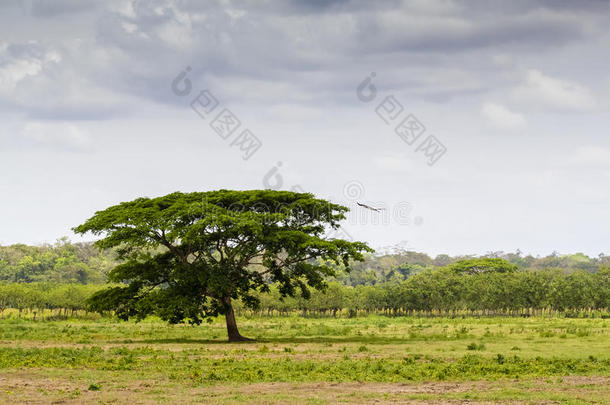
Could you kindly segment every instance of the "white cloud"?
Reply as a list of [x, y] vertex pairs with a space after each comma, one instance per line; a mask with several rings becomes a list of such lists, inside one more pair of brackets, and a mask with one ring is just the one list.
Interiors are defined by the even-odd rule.
[[12, 49], [7, 45], [0, 46], [0, 95], [10, 96], [20, 82], [28, 77], [39, 75], [45, 67], [52, 63], [55, 64], [61, 61], [61, 56], [53, 50], [43, 49], [35, 42], [31, 42], [21, 47], [14, 47], [17, 49]]
[[112, 3], [108, 6], [109, 10], [113, 11], [123, 16], [130, 18], [135, 18], [136, 15], [133, 2], [129, 0], [123, 0], [123, 1]]
[[117, 53], [102, 47], [91, 47], [89, 41], [73, 40], [60, 45], [50, 44], [46, 41], [31, 41], [0, 47], [0, 103], [7, 111], [14, 110], [23, 112], [28, 119], [52, 119], [65, 120], [100, 119], [125, 114], [129, 109], [129, 102], [133, 106], [134, 97], [130, 94], [123, 94], [112, 81], [113, 77], [105, 77], [117, 63]]
[[122, 22], [121, 24], [123, 28], [127, 33], [131, 34], [137, 31], [137, 25], [132, 23], [126, 22]]
[[0, 93], [9, 94], [13, 91], [18, 82], [26, 77], [38, 74], [42, 68], [41, 63], [35, 61], [19, 60], [0, 66]]
[[521, 114], [511, 111], [507, 108], [499, 104], [488, 102], [481, 107], [482, 113], [489, 121], [492, 125], [501, 128], [513, 128], [521, 126], [525, 124], [525, 118]]
[[46, 122], [42, 121], [33, 121], [25, 124], [21, 132], [21, 136], [26, 139], [41, 145], [49, 146], [67, 150], [85, 152], [90, 151], [92, 146], [91, 136], [87, 130], [71, 123], [50, 121]]
[[404, 155], [390, 155], [386, 156], [381, 156], [374, 159], [374, 162], [377, 167], [384, 171], [391, 172], [408, 172], [412, 170], [413, 166], [412, 161]]
[[573, 166], [593, 168], [610, 168], [610, 148], [601, 147], [601, 146], [588, 145], [577, 148], [575, 152], [568, 161], [569, 164]]
[[577, 83], [548, 76], [537, 70], [532, 69], [527, 72], [526, 83], [518, 87], [514, 90], [512, 95], [516, 101], [520, 102], [530, 107], [542, 109], [581, 111], [591, 110], [595, 108], [597, 104], [595, 97], [589, 89]]

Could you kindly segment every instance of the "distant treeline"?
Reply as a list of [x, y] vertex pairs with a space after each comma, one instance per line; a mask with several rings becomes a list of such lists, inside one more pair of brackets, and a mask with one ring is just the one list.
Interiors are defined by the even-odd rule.
[[[388, 282], [398, 282], [406, 279], [411, 276], [427, 270], [444, 267], [460, 261], [471, 259], [476, 256], [451, 256], [444, 254], [440, 254], [433, 258], [424, 253], [409, 251], [398, 248], [394, 248], [384, 254], [370, 255], [364, 262], [354, 263], [351, 273], [340, 273], [337, 280], [346, 285], [356, 286], [361, 285], [375, 285]], [[556, 252], [544, 257], [536, 257], [529, 255], [524, 255], [519, 251], [513, 253], [495, 252], [490, 252], [480, 257], [485, 258], [501, 258], [523, 270], [536, 270], [559, 269], [567, 273], [581, 270], [592, 273], [603, 267], [610, 267], [610, 257], [601, 254], [597, 257], [590, 257], [581, 253], [562, 255]]]
[[[256, 313], [264, 315], [287, 314], [355, 316], [370, 313], [381, 313], [391, 315], [463, 315], [467, 314], [490, 315], [504, 314], [517, 315], [537, 314], [544, 312], [582, 313], [594, 310], [607, 315], [610, 304], [610, 268], [602, 268], [594, 274], [581, 270], [568, 273], [557, 269], [529, 271], [518, 270], [512, 265], [500, 259], [475, 259], [462, 261], [440, 269], [426, 270], [402, 281], [371, 285], [347, 286], [331, 281], [324, 292], [312, 290], [310, 299], [281, 297], [274, 285], [269, 293], [259, 294], [260, 306], [255, 312], [237, 305], [236, 311], [241, 314]], [[94, 292], [107, 286], [103, 285], [55, 284], [41, 283], [0, 284], [0, 317], [8, 307], [29, 313], [64, 309], [64, 313], [87, 309], [86, 300]]]
[[[100, 251], [90, 243], [71, 243], [65, 238], [52, 245], [32, 246], [22, 245], [0, 246], [0, 282], [30, 283], [39, 282], [89, 284], [105, 283], [107, 272], [117, 264], [115, 251]], [[449, 265], [461, 260], [472, 258], [472, 256], [451, 256], [440, 254], [433, 258], [423, 253], [408, 251], [399, 248], [395, 248], [383, 254], [369, 255], [364, 262], [354, 263], [352, 271], [348, 273], [339, 270], [337, 281], [350, 286], [368, 286], [403, 281], [412, 276], [422, 272]], [[501, 258], [525, 270], [559, 269], [565, 272], [584, 271], [592, 273], [604, 266], [610, 266], [610, 257], [601, 254], [597, 257], [589, 257], [581, 253], [566, 255], [552, 254], [545, 257], [535, 257], [517, 252], [513, 253], [490, 252], [482, 257]]]
[[[530, 313], [544, 310], [559, 311], [581, 311], [591, 309], [608, 309], [610, 305], [610, 257], [602, 255], [594, 259], [582, 254], [562, 255], [555, 254], [540, 258], [513, 253], [494, 252], [479, 258], [438, 255], [434, 259], [425, 254], [397, 249], [382, 255], [370, 255], [364, 262], [355, 263], [351, 272], [337, 268], [338, 278], [330, 279], [326, 292], [312, 290], [310, 299], [285, 297], [281, 298], [277, 289], [272, 285], [270, 293], [259, 294], [260, 304], [259, 312], [266, 314], [293, 313], [324, 315], [357, 315], [363, 313], [409, 314], [486, 313]], [[35, 246], [17, 245], [0, 247], [0, 315], [8, 308], [17, 309], [18, 313], [57, 314], [87, 309], [87, 298], [95, 291], [105, 288], [106, 274], [118, 264], [114, 251], [98, 251], [91, 243], [72, 243], [63, 239], [52, 245]], [[238, 307], [236, 311], [244, 313], [245, 309]]]
[[106, 274], [117, 264], [114, 253], [110, 251], [101, 252], [91, 243], [70, 243], [66, 238], [58, 240], [54, 245], [30, 246], [21, 244], [8, 246], [0, 246], [0, 281], [21, 283], [42, 282], [91, 284], [97, 284], [106, 282]]
[[567, 312], [594, 309], [607, 311], [610, 307], [610, 268], [603, 268], [593, 274], [582, 270], [569, 273], [556, 269], [522, 271], [524, 270], [464, 270], [466, 261], [462, 261], [441, 269], [426, 270], [399, 282], [389, 282], [373, 285], [346, 286], [332, 281], [325, 292], [312, 291], [310, 299], [298, 298], [281, 298], [277, 289], [272, 288], [270, 294], [260, 294], [260, 311], [270, 313], [287, 313], [299, 311], [305, 314], [335, 314], [339, 312], [354, 315], [361, 313], [383, 313], [396, 315], [413, 314], [440, 314], [463, 313], [492, 314], [535, 314], [545, 310]]
[[61, 314], [66, 315], [73, 313], [74, 311], [85, 310], [87, 307], [87, 299], [95, 292], [108, 286], [104, 285], [61, 284], [39, 283], [35, 282], [33, 283], [0, 283], [0, 318], [3, 317], [7, 309], [13, 309], [18, 310], [19, 317], [24, 310], [26, 313], [43, 318], [46, 312], [46, 316], [53, 316]]

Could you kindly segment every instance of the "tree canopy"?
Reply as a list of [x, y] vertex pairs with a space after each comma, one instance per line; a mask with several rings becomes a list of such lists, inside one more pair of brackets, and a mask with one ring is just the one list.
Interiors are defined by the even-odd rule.
[[270, 283], [276, 283], [282, 296], [309, 296], [309, 286], [320, 290], [326, 286], [325, 279], [335, 274], [335, 267], [341, 265], [349, 271], [351, 260], [363, 261], [363, 252], [373, 251], [365, 243], [325, 238], [327, 230], [338, 227], [349, 208], [315, 197], [311, 194], [268, 190], [233, 191], [221, 190], [212, 192], [174, 193], [159, 198], [141, 198], [113, 206], [97, 213], [73, 231], [82, 234], [89, 232], [103, 237], [95, 243], [101, 249], [115, 248], [123, 262], [108, 273], [109, 281], [125, 284], [106, 289], [93, 295], [90, 301], [92, 310], [113, 310], [123, 319], [155, 314], [172, 323], [186, 321], [197, 325], [204, 319], [224, 313], [230, 342], [242, 340], [235, 321], [232, 300], [239, 299], [247, 306], [254, 307], [258, 304], [257, 292], [268, 292]]
[[518, 266], [501, 258], [472, 258], [468, 259], [460, 260], [445, 267], [456, 273], [460, 273], [471, 274], [491, 272], [509, 273], [517, 270]]
[[39, 282], [77, 283], [81, 284], [102, 283], [106, 281], [106, 273], [117, 264], [110, 251], [100, 251], [96, 249], [89, 243], [70, 243], [67, 238], [61, 238], [53, 245], [47, 244], [40, 246], [30, 246], [19, 244], [8, 246], [0, 246], [0, 282], [22, 282], [26, 283]]

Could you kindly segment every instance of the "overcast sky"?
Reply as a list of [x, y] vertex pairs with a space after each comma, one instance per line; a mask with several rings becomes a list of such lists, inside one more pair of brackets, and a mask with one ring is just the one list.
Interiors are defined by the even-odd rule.
[[[482, 254], [489, 251], [522, 251], [537, 254], [584, 252], [591, 255], [610, 252], [610, 100], [610, 3], [599, 1], [336, 1], [165, 1], [4, 0], [0, 6], [0, 244], [52, 242], [65, 235], [77, 240], [70, 230], [104, 207], [141, 196], [158, 196], [174, 191], [269, 188], [302, 189], [354, 208], [343, 228], [344, 235], [377, 247], [400, 243], [411, 249], [434, 254]], [[382, 215], [358, 208], [356, 201], [387, 208]], [[226, 126], [226, 108], [240, 124]]]

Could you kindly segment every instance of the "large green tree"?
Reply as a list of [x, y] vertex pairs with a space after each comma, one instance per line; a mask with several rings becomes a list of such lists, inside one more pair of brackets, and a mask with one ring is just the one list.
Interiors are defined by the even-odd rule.
[[494, 272], [505, 273], [510, 273], [518, 270], [518, 266], [501, 258], [488, 258], [485, 257], [481, 258], [471, 258], [457, 261], [445, 267], [447, 269], [459, 274], [473, 274]]
[[315, 197], [311, 194], [266, 190], [236, 191], [221, 190], [212, 192], [174, 193], [159, 198], [140, 198], [99, 211], [74, 231], [81, 234], [89, 232], [103, 237], [95, 243], [99, 248], [115, 248], [124, 262], [109, 272], [109, 281], [123, 284], [95, 293], [90, 300], [92, 309], [100, 311], [113, 310], [121, 318], [142, 318], [149, 314], [155, 314], [172, 323], [186, 321], [198, 325], [203, 319], [225, 314], [229, 341], [246, 340], [238, 331], [231, 300], [240, 299], [246, 306], [257, 307], [256, 291], [268, 292], [270, 283], [276, 283], [282, 296], [293, 296], [298, 293], [305, 297], [309, 296], [309, 287], [324, 289], [326, 277], [336, 275], [333, 264], [348, 267], [352, 260], [363, 261], [363, 252], [371, 250], [365, 243], [325, 238], [328, 229], [337, 229], [348, 208]]

